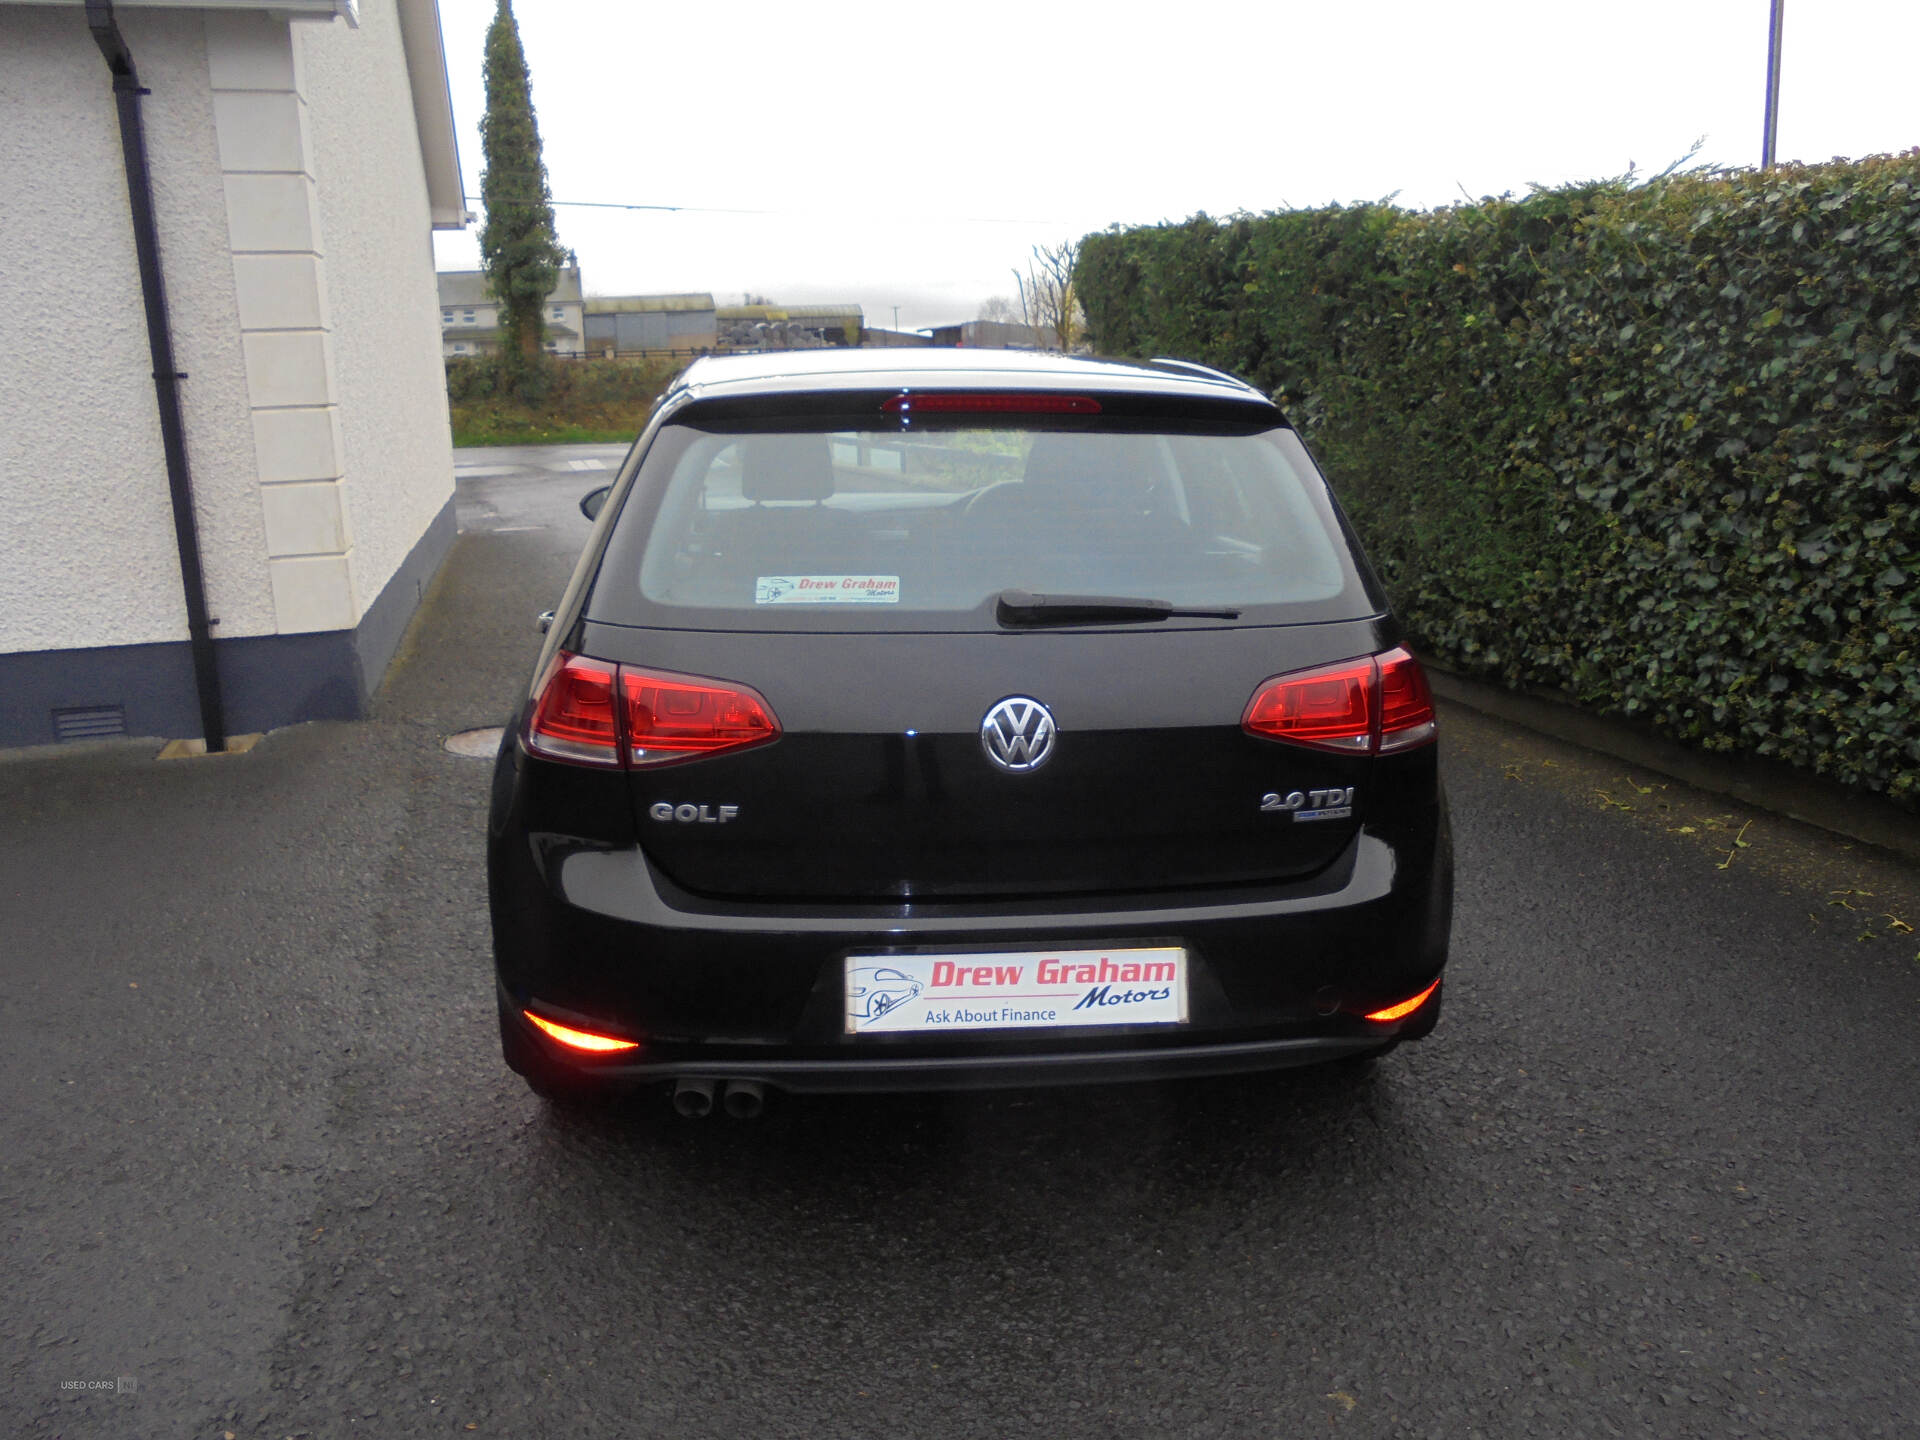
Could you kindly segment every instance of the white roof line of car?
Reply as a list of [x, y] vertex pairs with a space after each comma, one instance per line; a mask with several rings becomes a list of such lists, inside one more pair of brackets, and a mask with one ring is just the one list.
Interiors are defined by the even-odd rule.
[[[1068, 388], [1075, 384], [1177, 395], [1224, 391], [1269, 404], [1268, 397], [1237, 377], [1187, 361], [1124, 361], [1081, 357], [1029, 356], [1030, 352], [943, 351], [941, 361], [929, 363], [930, 353], [889, 351], [791, 351], [696, 359], [671, 387], [672, 391], [749, 393], [761, 388], [839, 388], [834, 384], [868, 376], [884, 377], [881, 386], [974, 385], [1015, 378], [1037, 388]], [[1008, 356], [1024, 357], [1008, 364]]]

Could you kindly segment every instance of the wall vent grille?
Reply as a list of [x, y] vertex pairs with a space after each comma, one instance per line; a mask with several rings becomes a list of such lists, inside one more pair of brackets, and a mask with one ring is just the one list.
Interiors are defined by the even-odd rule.
[[62, 708], [52, 711], [56, 740], [63, 742], [122, 736], [127, 734], [124, 707], [119, 705]]

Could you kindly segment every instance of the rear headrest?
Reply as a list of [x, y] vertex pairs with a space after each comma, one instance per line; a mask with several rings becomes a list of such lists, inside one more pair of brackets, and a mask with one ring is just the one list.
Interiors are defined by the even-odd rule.
[[1075, 490], [1087, 504], [1129, 505], [1141, 502], [1152, 485], [1151, 459], [1145, 448], [1153, 442], [1147, 437], [1113, 434], [1043, 432], [1035, 436], [1027, 461], [1025, 476], [1027, 483]]
[[738, 442], [742, 457], [742, 492], [751, 501], [821, 501], [835, 493], [829, 440], [826, 434], [748, 436]]

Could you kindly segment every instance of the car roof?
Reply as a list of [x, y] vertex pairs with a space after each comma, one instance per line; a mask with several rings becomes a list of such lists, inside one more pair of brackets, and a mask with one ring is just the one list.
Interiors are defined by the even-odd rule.
[[1268, 397], [1236, 377], [1189, 362], [1168, 360], [1134, 361], [1011, 350], [875, 347], [762, 352], [697, 359], [676, 381], [668, 394], [675, 399], [715, 399], [841, 390], [892, 388], [1094, 390], [1272, 406]]

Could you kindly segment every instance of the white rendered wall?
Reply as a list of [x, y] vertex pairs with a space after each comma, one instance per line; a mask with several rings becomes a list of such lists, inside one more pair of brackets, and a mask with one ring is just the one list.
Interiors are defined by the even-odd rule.
[[359, 26], [294, 24], [295, 52], [304, 78], [328, 274], [334, 378], [345, 445], [344, 484], [353, 586], [362, 610], [370, 606], [453, 494], [452, 454], [426, 184], [394, 0], [362, 0]]
[[[452, 495], [451, 459], [425, 185], [393, 0], [370, 0], [359, 31], [337, 22], [294, 23], [259, 15], [123, 8], [116, 14], [139, 71], [168, 296], [209, 601], [220, 639], [353, 628]], [[185, 613], [111, 79], [78, 7], [0, 6], [0, 653], [184, 640]]]
[[[0, 653], [184, 640], [186, 621], [111, 78], [79, 9], [0, 6]], [[204, 21], [195, 11], [122, 10], [117, 15], [142, 80], [162, 258], [173, 323], [188, 447], [216, 637], [258, 635], [276, 631], [248, 415], [249, 406], [212, 113]]]

